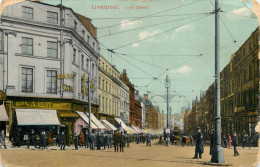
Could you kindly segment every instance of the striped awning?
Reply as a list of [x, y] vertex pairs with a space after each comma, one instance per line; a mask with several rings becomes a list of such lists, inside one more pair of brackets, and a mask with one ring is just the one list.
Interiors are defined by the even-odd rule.
[[121, 123], [121, 126], [126, 132], [128, 129], [124, 122], [119, 118], [115, 118], [115, 119], [118, 123], [120, 125]]
[[60, 125], [60, 123], [57, 116], [57, 112], [56, 110], [38, 109], [16, 109], [16, 114], [18, 125], [26, 126], [35, 125]]
[[[91, 116], [91, 121], [93, 121], [98, 128], [101, 129], [106, 129], [104, 125], [102, 125], [100, 121], [96, 118], [94, 114], [91, 113], [90, 118]], [[89, 114], [86, 115], [89, 116]]]
[[[81, 118], [88, 124], [89, 124], [89, 119], [86, 115], [85, 113], [78, 111], [76, 111]], [[91, 128], [94, 129], [98, 129], [98, 128], [91, 120]]]
[[101, 119], [101, 122], [107, 125], [110, 129], [115, 130], [117, 130], [117, 128], [109, 122], [107, 120], [103, 119]]
[[9, 118], [8, 118], [4, 104], [3, 104], [1, 105], [0, 106], [0, 121], [4, 122], [5, 121], [9, 121]]

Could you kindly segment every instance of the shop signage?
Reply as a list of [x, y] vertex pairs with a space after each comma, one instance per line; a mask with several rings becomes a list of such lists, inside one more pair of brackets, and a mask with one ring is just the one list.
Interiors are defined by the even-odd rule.
[[69, 79], [73, 80], [74, 78], [74, 74], [58, 74], [57, 77], [58, 80], [63, 79]]
[[65, 91], [72, 91], [72, 87], [68, 85], [64, 84], [62, 86], [62, 90]]
[[87, 92], [86, 80], [86, 76], [87, 75], [83, 74], [82, 79], [82, 89], [81, 87], [82, 91], [82, 95], [85, 96], [86, 96]]
[[66, 109], [66, 110], [70, 109], [70, 103], [60, 103], [56, 102], [58, 103], [52, 102], [44, 102], [28, 101], [14, 101], [13, 104], [13, 108], [32, 108], [49, 109]]

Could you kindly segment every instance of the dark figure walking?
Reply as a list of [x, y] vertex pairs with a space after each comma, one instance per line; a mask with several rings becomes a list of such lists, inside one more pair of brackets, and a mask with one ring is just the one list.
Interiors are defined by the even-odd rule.
[[44, 130], [43, 130], [40, 135], [40, 144], [41, 142], [40, 147], [42, 149], [47, 149], [46, 140], [46, 134]]
[[239, 155], [238, 150], [237, 152], [238, 138], [235, 131], [234, 133], [233, 140], [234, 152], [234, 156], [235, 156]]
[[1, 131], [0, 137], [1, 145], [4, 146], [5, 149], [8, 149], [6, 148], [5, 139], [5, 133], [3, 129]]
[[214, 128], [212, 131], [210, 143], [210, 153], [208, 154], [212, 155], [212, 150], [214, 142]]
[[259, 133], [257, 132], [254, 136], [254, 140], [253, 141], [254, 147], [258, 147]]
[[203, 137], [200, 131], [200, 129], [199, 129], [197, 134], [196, 137], [196, 143], [195, 154], [194, 159], [197, 159], [198, 157], [198, 153], [199, 155], [200, 160], [202, 157], [202, 153], [204, 152], [203, 143], [202, 141]]
[[65, 146], [66, 142], [65, 132], [63, 131], [60, 136], [60, 150], [65, 150]]
[[119, 142], [120, 144], [120, 133], [119, 132], [115, 132], [113, 135], [114, 144], [114, 148], [115, 152], [118, 152]]
[[78, 137], [77, 133], [75, 133], [74, 138], [74, 142], [75, 150], [78, 150], [79, 136]]
[[120, 152], [124, 152], [125, 142], [125, 134], [124, 136], [123, 132], [121, 132], [120, 139]]
[[94, 150], [94, 135], [91, 133], [89, 136], [89, 138], [90, 150]]
[[27, 148], [29, 149], [31, 143], [33, 143], [33, 145], [36, 149], [37, 147], [37, 143], [36, 136], [34, 130], [35, 129], [32, 129], [30, 135], [29, 136]]
[[89, 133], [88, 135], [87, 130], [84, 134], [84, 142], [85, 148], [88, 148], [89, 143], [88, 145], [89, 141]]
[[162, 141], [162, 136], [160, 134], [159, 141], [159, 145]]
[[128, 133], [126, 137], [127, 148], [130, 148], [130, 137]]
[[109, 149], [109, 147], [108, 144], [109, 146], [108, 141], [108, 134], [105, 134], [104, 137], [104, 141], [103, 146], [104, 144], [104, 151], [107, 145]]
[[147, 142], [146, 146], [150, 146], [151, 148], [151, 137], [149, 133], [147, 136]]
[[100, 150], [101, 148], [100, 149], [101, 145], [101, 135], [98, 133], [96, 137], [97, 145], [97, 150]]

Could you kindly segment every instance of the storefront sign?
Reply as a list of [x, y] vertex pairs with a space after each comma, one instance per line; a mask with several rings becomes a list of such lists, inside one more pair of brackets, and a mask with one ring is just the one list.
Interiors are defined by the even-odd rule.
[[73, 80], [74, 78], [74, 74], [58, 74], [57, 77], [58, 80], [63, 79], [69, 79]]
[[82, 95], [85, 96], [86, 96], [87, 92], [86, 80], [86, 76], [87, 75], [83, 74], [82, 79]]
[[68, 85], [64, 84], [62, 86], [62, 90], [65, 91], [72, 91], [72, 87]]
[[33, 108], [50, 109], [70, 109], [70, 103], [62, 103], [62, 102], [60, 103], [56, 102], [58, 103], [52, 102], [43, 102], [27, 101], [14, 101], [13, 104], [13, 108]]

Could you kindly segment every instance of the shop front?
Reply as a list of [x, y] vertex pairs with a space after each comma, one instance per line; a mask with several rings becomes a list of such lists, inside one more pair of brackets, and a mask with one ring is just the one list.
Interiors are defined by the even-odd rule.
[[[59, 121], [60, 126], [54, 129], [60, 132], [65, 131], [67, 145], [72, 145], [73, 143], [75, 127], [75, 123], [79, 116], [75, 111], [88, 112], [88, 106], [86, 102], [70, 99], [63, 99], [43, 98], [21, 97], [8, 97], [7, 100], [6, 109], [9, 116], [10, 121], [9, 122], [10, 128], [13, 123], [14, 123], [14, 127], [10, 129], [10, 134], [12, 130], [13, 131], [17, 131], [17, 124], [13, 121], [16, 121], [16, 110], [19, 109], [33, 109], [52, 110], [56, 110], [57, 118]], [[97, 110], [98, 106], [94, 104], [91, 108], [92, 112], [94, 115], [98, 115]]]

